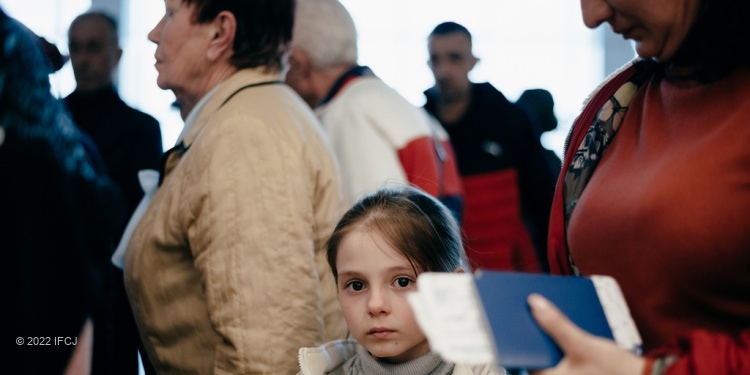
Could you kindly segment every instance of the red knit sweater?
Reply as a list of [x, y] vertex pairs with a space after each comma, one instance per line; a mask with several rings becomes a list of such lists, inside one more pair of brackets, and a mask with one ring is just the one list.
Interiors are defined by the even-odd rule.
[[[701, 353], [683, 358], [680, 373], [750, 373], [750, 208], [750, 71], [744, 71], [710, 86], [663, 81], [648, 83], [637, 93], [620, 129], [601, 160], [578, 203], [569, 224], [567, 239], [571, 255], [583, 275], [602, 274], [614, 276], [620, 284], [643, 338], [646, 350], [658, 348], [679, 337], [691, 337], [681, 343], [683, 351]], [[744, 334], [745, 344], [731, 341]], [[725, 335], [697, 334], [700, 330]]]

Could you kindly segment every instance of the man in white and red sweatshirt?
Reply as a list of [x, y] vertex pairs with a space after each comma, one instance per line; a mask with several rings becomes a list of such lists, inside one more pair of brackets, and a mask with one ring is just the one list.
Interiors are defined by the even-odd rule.
[[348, 203], [352, 204], [362, 196], [388, 184], [411, 184], [438, 198], [460, 218], [462, 203], [461, 185], [453, 152], [447, 134], [427, 112], [411, 103], [373, 74], [369, 67], [357, 65], [357, 35], [353, 20], [343, 5], [337, 0], [300, 0], [297, 5], [291, 52], [289, 57], [290, 67], [285, 81], [315, 110], [331, 142], [341, 168], [342, 182]]

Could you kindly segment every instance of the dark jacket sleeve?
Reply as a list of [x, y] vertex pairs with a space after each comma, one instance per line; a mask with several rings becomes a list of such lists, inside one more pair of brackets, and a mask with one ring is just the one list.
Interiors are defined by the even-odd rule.
[[158, 170], [163, 152], [161, 129], [158, 122], [151, 116], [139, 112], [137, 116], [131, 116], [129, 127], [133, 130], [128, 134], [126, 142], [129, 144], [123, 149], [124, 153], [121, 156], [121, 168], [117, 171], [112, 171], [112, 177], [121, 186], [126, 202], [128, 215], [134, 211], [143, 196], [143, 192], [137, 176], [139, 170], [150, 169]]
[[519, 177], [519, 184], [521, 199], [521, 206], [525, 220], [533, 239], [539, 261], [543, 271], [548, 272], [549, 268], [547, 260], [547, 237], [551, 207], [555, 184], [555, 177], [547, 165], [543, 148], [539, 140], [535, 135], [529, 120], [523, 111], [515, 105], [511, 105], [508, 115], [514, 125], [511, 145], [514, 150], [514, 158]]

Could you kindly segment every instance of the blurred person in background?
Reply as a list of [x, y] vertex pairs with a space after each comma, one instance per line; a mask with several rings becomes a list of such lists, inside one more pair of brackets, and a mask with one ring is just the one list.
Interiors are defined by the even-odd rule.
[[297, 7], [291, 52], [289, 57], [290, 67], [285, 80], [316, 112], [331, 141], [340, 166], [348, 204], [353, 204], [365, 194], [371, 193], [388, 183], [410, 184], [441, 200], [459, 218], [462, 209], [461, 188], [454, 155], [446, 132], [420, 108], [413, 105], [381, 80], [367, 67], [358, 64], [357, 34], [353, 19], [345, 7], [337, 0], [299, 0]]
[[[551, 93], [544, 89], [537, 88], [525, 90], [517, 100], [516, 104], [527, 113], [531, 122], [533, 130], [540, 140], [544, 133], [557, 129], [558, 121], [554, 112], [554, 100]], [[551, 172], [555, 176], [559, 175], [561, 168], [561, 160], [554, 151], [544, 148], [544, 155]]]
[[[92, 11], [77, 16], [72, 22], [68, 31], [68, 44], [70, 59], [76, 82], [76, 90], [64, 99], [76, 125], [91, 138], [103, 160], [107, 173], [122, 191], [127, 217], [133, 212], [144, 194], [138, 176], [139, 170], [157, 170], [163, 152], [161, 132], [158, 122], [151, 116], [128, 106], [119, 96], [113, 81], [122, 53], [118, 40], [117, 24], [114, 18], [107, 13]], [[141, 345], [123, 282], [122, 269], [109, 264], [105, 292], [105, 301], [102, 312], [94, 317], [97, 328], [95, 332], [93, 374], [138, 374], [138, 349]], [[119, 226], [119, 234], [125, 229], [126, 220]], [[143, 365], [151, 372], [146, 358]]]
[[464, 191], [464, 213], [462, 219], [466, 251], [473, 267], [478, 269], [511, 270], [538, 272], [547, 270], [545, 251], [549, 214], [554, 186], [554, 176], [549, 172], [543, 154], [543, 149], [525, 113], [489, 83], [472, 83], [468, 75], [479, 60], [472, 53], [472, 36], [465, 27], [454, 22], [445, 22], [435, 27], [428, 39], [429, 62], [436, 84], [424, 92], [426, 99], [425, 109], [438, 119], [449, 135], [456, 157]]
[[96, 327], [91, 320], [102, 302], [104, 269], [109, 262], [107, 254], [115, 247], [117, 223], [124, 217], [119, 190], [94, 164], [83, 143], [82, 135], [72, 122], [62, 103], [51, 95], [48, 75], [61, 65], [45, 58], [44, 47], [51, 57], [60, 53], [52, 45], [43, 45], [36, 35], [0, 10], [0, 182], [0, 234], [5, 264], [12, 273], [9, 298], [5, 300], [6, 309], [10, 311], [8, 330], [14, 341], [8, 358], [12, 358], [14, 373], [27, 374], [88, 374], [91, 370], [93, 337]]

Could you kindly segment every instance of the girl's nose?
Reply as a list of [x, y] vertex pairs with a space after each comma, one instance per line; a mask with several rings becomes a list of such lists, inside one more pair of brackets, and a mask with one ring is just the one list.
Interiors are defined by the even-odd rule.
[[374, 287], [370, 293], [370, 297], [368, 303], [368, 313], [373, 316], [384, 314], [389, 314], [391, 310], [387, 292]]

